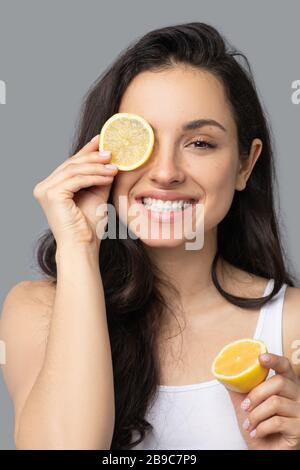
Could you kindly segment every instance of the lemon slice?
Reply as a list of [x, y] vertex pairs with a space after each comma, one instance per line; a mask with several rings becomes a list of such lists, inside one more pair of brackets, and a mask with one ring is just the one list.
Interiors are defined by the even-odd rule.
[[154, 143], [154, 133], [152, 128], [144, 118], [138, 115], [129, 113], [116, 113], [109, 118], [104, 124], [101, 130], [99, 138], [99, 150], [110, 150], [112, 154], [111, 163], [116, 165], [119, 170], [128, 171], [132, 170], [140, 166], [148, 160], [152, 152]]
[[261, 365], [258, 358], [259, 354], [268, 353], [266, 345], [261, 341], [247, 338], [235, 341], [228, 344], [220, 351], [214, 360], [211, 369], [211, 371], [215, 377], [229, 389], [237, 392], [246, 393], [266, 379], [269, 370]]

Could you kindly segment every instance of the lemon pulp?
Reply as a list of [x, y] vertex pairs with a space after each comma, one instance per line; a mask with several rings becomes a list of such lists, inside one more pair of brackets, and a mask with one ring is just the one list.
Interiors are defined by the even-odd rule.
[[258, 357], [259, 355], [267, 352], [266, 346], [262, 341], [246, 338], [230, 343], [220, 350], [213, 362], [211, 370], [214, 376], [231, 390], [243, 393], [247, 393], [253, 388], [265, 380], [268, 374], [268, 370], [260, 364]]
[[119, 170], [128, 171], [137, 168], [147, 161], [152, 152], [154, 143], [154, 135], [152, 127], [143, 117], [136, 114], [128, 113], [116, 113], [105, 122], [101, 130], [99, 138], [99, 150], [110, 150], [112, 154], [111, 163], [117, 165]]

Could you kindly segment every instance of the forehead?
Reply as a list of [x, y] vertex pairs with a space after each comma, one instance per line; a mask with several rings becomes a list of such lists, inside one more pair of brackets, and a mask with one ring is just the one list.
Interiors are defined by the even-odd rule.
[[147, 120], [158, 131], [167, 127], [180, 129], [183, 123], [195, 119], [204, 118], [215, 119], [228, 129], [233, 131], [234, 123], [222, 84], [214, 75], [207, 71], [187, 66], [178, 66], [162, 71], [148, 71], [140, 73], [132, 80], [122, 96], [118, 112], [128, 112], [139, 114]]

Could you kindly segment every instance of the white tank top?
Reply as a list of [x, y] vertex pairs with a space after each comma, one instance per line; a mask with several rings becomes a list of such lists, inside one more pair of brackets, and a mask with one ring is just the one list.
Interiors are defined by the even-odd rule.
[[[247, 446], [240, 431], [232, 402], [226, 387], [215, 379], [197, 384], [178, 386], [170, 386], [158, 385], [156, 397], [146, 416], [147, 421], [152, 424], [153, 430], [148, 432], [143, 441], [130, 449], [135, 450], [148, 449], [175, 450], [215, 450], [220, 449], [247, 450]], [[280, 290], [273, 299], [262, 307], [259, 314], [255, 332], [253, 339], [259, 339], [265, 342], [269, 352], [283, 356], [282, 335], [282, 315], [284, 296], [287, 284], [283, 284]], [[265, 289], [264, 295], [269, 294], [273, 288], [274, 280], [270, 279]], [[140, 435], [135, 431], [131, 443]], [[275, 374], [271, 368], [267, 378]]]

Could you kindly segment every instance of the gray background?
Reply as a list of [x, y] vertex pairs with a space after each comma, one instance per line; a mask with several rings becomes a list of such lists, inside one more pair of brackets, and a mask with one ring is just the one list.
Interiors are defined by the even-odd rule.
[[[300, 251], [298, 245], [300, 234], [298, 215], [300, 158], [299, 151], [300, 106], [291, 103], [291, 83], [300, 78], [299, 55], [300, 34], [299, 30], [300, 4], [295, 1], [276, 2], [270, 1], [180, 1], [176, 0], [152, 1], [131, 0], [121, 1], [33, 1], [0, 0], [0, 79], [7, 83], [7, 103], [0, 106], [0, 147], [1, 169], [0, 199], [1, 207], [1, 274], [0, 295], [1, 305], [9, 289], [20, 280], [41, 278], [33, 262], [33, 248], [37, 237], [47, 226], [42, 210], [32, 195], [34, 185], [49, 174], [66, 156], [69, 150], [82, 97], [95, 79], [116, 57], [125, 46], [150, 30], [172, 24], [194, 21], [202, 21], [212, 24], [235, 46], [247, 55], [252, 67], [261, 99], [271, 119], [276, 146], [276, 159], [280, 188], [281, 222], [285, 245], [298, 275], [300, 266]], [[13, 449], [13, 409], [0, 373], [0, 449]]]

